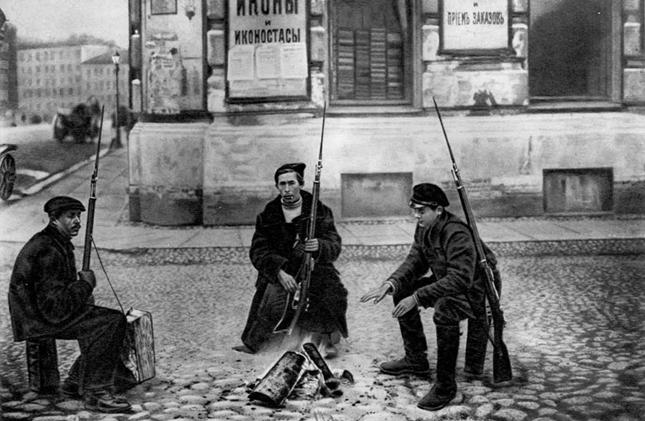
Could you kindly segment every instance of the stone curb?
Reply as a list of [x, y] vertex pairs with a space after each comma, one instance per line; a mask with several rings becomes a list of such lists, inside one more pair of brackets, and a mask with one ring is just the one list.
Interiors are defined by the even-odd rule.
[[[53, 174], [38, 182], [23, 191], [19, 192], [21, 196], [24, 197], [36, 194], [56, 182], [73, 173], [86, 165], [95, 161], [97, 155], [92, 155], [91, 157], [83, 161], [77, 163], [68, 168]], [[102, 158], [106, 155], [111, 152], [110, 147], [102, 149], [99, 153], [99, 158]]]

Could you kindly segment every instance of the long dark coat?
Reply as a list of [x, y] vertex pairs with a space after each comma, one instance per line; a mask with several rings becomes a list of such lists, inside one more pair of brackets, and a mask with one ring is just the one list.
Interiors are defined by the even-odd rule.
[[74, 246], [54, 226], [48, 225], [44, 230], [34, 235], [25, 245], [17, 256], [11, 277], [8, 297], [14, 340], [19, 341], [46, 336], [51, 336], [75, 323], [91, 310], [91, 306], [86, 303], [93, 292], [91, 285], [78, 279], [73, 252]]
[[[279, 196], [272, 200], [256, 218], [256, 226], [250, 250], [250, 258], [253, 265], [258, 271], [255, 293], [242, 339], [249, 348], [257, 350], [262, 343], [271, 336], [273, 329], [281, 317], [287, 295], [277, 279], [280, 268], [295, 277], [303, 260], [302, 244], [296, 240], [304, 240], [311, 209], [312, 196], [309, 192], [301, 191], [303, 202], [301, 215], [294, 219], [291, 224], [287, 224], [284, 217]], [[329, 333], [337, 331], [347, 338], [346, 310], [347, 306], [347, 292], [333, 263], [339, 256], [341, 249], [341, 239], [335, 228], [332, 211], [320, 201], [317, 212], [315, 236], [319, 241], [319, 250], [315, 255], [315, 262], [310, 285], [308, 311], [302, 314], [299, 320], [299, 326], [313, 332]]]
[[[477, 255], [471, 231], [467, 225], [456, 216], [445, 210], [437, 221], [430, 227], [417, 227], [414, 237], [414, 241], [408, 255], [405, 260], [391, 276], [397, 290], [401, 288], [406, 284], [411, 284], [431, 270], [433, 278], [429, 284], [417, 290], [417, 298], [424, 307], [433, 306], [435, 301], [439, 298], [448, 296], [465, 295], [472, 302], [480, 302], [483, 298], [485, 293], [484, 276], [477, 267]], [[493, 253], [483, 242], [486, 257], [494, 272], [497, 279], [499, 278], [496, 266], [497, 261]]]

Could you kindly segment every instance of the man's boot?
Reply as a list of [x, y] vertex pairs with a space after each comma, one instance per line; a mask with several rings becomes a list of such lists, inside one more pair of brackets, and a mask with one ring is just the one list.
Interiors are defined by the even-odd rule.
[[83, 396], [79, 386], [80, 382], [81, 374], [81, 368], [83, 364], [83, 357], [81, 354], [75, 361], [71, 367], [69, 371], [68, 376], [65, 380], [61, 385], [61, 393], [66, 397], [72, 399], [82, 399]]
[[116, 397], [109, 391], [105, 389], [101, 389], [99, 390], [89, 390], [84, 392], [84, 400], [85, 408], [87, 409], [105, 413], [111, 413], [126, 412], [131, 409], [131, 404], [124, 398]]
[[379, 370], [383, 373], [392, 375], [411, 374], [425, 378], [429, 378], [430, 374], [430, 369], [427, 357], [427, 344], [420, 316], [418, 310], [413, 310], [398, 319], [403, 340], [405, 355], [403, 358], [382, 363]]
[[482, 378], [486, 355], [486, 351], [488, 339], [488, 324], [486, 318], [468, 319], [468, 328], [466, 345], [464, 373], [469, 380]]
[[432, 411], [438, 410], [448, 405], [455, 396], [457, 387], [455, 377], [456, 364], [459, 346], [459, 340], [460, 336], [459, 325], [436, 325], [437, 343], [437, 354], [436, 381], [430, 392], [423, 397], [418, 405], [419, 408]]

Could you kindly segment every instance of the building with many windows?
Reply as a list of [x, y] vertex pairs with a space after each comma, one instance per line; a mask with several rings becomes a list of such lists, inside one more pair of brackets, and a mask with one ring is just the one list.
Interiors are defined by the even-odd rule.
[[[115, 66], [111, 58], [116, 50], [112, 50], [88, 59], [81, 63], [82, 80], [81, 87], [86, 96], [94, 95], [99, 101], [101, 105], [105, 105], [106, 119], [114, 110], [114, 106], [116, 98], [116, 85]], [[119, 52], [120, 56], [119, 71], [119, 101], [121, 105], [127, 105], [129, 93], [128, 70], [128, 54], [125, 50]]]
[[133, 109], [142, 113], [130, 136], [130, 219], [161, 224], [251, 224], [265, 201], [275, 194], [272, 175], [275, 168], [286, 161], [306, 161], [310, 180], [316, 162], [323, 106], [327, 105], [322, 196], [340, 218], [407, 214], [406, 201], [412, 183], [434, 181], [451, 190], [452, 183], [445, 146], [434, 110], [434, 100], [451, 120], [448, 129], [459, 162], [473, 191], [472, 203], [477, 215], [508, 216], [582, 212], [641, 212], [645, 190], [645, 152], [642, 116], [623, 111], [645, 106], [645, 0], [258, 0], [200, 1], [130, 0], [130, 74]]
[[18, 107], [17, 73], [16, 26], [9, 22], [5, 21], [0, 23], [0, 117], [0, 121], [7, 111], [11, 113]]
[[68, 108], [85, 101], [92, 93], [87, 91], [83, 81], [83, 73], [81, 63], [89, 59], [110, 51], [109, 45], [57, 45], [56, 46], [19, 49], [18, 54], [18, 94], [20, 111], [29, 115], [38, 115], [47, 121], [53, 116], [58, 108]]

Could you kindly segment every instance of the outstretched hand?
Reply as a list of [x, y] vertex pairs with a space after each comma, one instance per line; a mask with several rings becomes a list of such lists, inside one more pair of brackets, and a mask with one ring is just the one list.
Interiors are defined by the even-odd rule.
[[392, 313], [393, 317], [398, 318], [403, 316], [410, 311], [417, 308], [417, 302], [413, 296], [410, 296], [403, 299], [399, 302], [395, 308]]
[[365, 302], [371, 301], [375, 304], [379, 303], [392, 289], [392, 285], [385, 283], [377, 288], [371, 290], [361, 297], [360, 302], [364, 303]]

